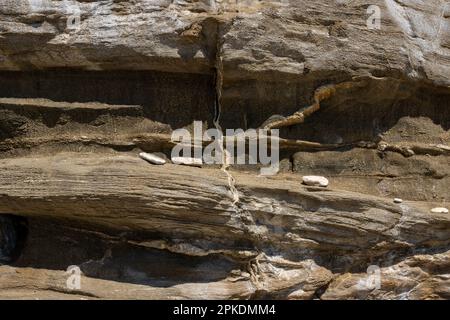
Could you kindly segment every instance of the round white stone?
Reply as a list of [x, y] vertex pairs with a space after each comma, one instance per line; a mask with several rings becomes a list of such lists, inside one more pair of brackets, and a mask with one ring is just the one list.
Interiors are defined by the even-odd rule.
[[153, 164], [158, 165], [162, 165], [166, 163], [166, 162], [167, 161], [162, 158], [150, 153], [141, 152], [139, 155], [141, 158]]
[[303, 176], [303, 183], [306, 185], [310, 186], [314, 186], [327, 187], [329, 183], [328, 179], [322, 176]]
[[431, 212], [434, 213], [449, 213], [449, 210], [446, 208], [440, 207], [435, 208], [431, 209]]
[[394, 198], [394, 203], [401, 203], [404, 201], [402, 199], [398, 198]]

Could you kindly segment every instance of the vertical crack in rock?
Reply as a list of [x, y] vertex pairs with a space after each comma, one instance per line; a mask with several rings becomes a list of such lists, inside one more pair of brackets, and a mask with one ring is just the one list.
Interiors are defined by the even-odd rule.
[[[220, 27], [220, 22], [217, 23], [216, 38], [215, 74], [215, 106], [214, 125], [217, 130], [223, 134], [220, 137], [219, 144], [221, 151], [222, 161], [221, 170], [226, 174], [228, 183], [229, 190], [231, 194], [232, 204], [232, 208], [243, 225], [246, 226], [245, 221], [250, 222], [254, 224], [253, 219], [248, 212], [244, 212], [239, 205], [240, 199], [239, 193], [236, 187], [236, 180], [229, 170], [230, 166], [230, 160], [228, 151], [224, 147], [224, 133], [220, 124], [220, 119], [222, 108], [221, 101], [223, 82], [223, 67], [222, 56], [221, 56], [223, 44], [221, 40]], [[261, 290], [261, 285], [259, 282], [259, 275], [261, 274], [258, 259], [260, 253], [257, 258], [250, 260], [247, 266], [247, 271], [251, 274], [250, 281], [257, 290]], [[252, 231], [248, 228], [244, 228], [248, 231]], [[244, 214], [247, 219], [243, 220]]]
[[221, 150], [222, 160], [222, 164], [221, 169], [227, 176], [228, 183], [229, 189], [231, 193], [233, 203], [232, 204], [235, 211], [239, 214], [240, 210], [238, 206], [239, 198], [239, 193], [235, 185], [235, 179], [229, 171], [230, 164], [229, 163], [229, 155], [227, 151], [224, 147], [223, 131], [220, 124], [221, 108], [221, 102], [223, 79], [223, 67], [221, 54], [222, 48], [222, 42], [220, 39], [220, 25], [221, 24], [217, 23], [217, 29], [216, 34], [217, 38], [216, 43], [215, 71], [215, 108], [214, 125], [216, 129], [222, 133], [220, 137], [219, 144]]
[[230, 172], [230, 155], [224, 146], [224, 133], [220, 124], [220, 120], [222, 108], [221, 101], [223, 85], [223, 67], [222, 56], [221, 56], [223, 44], [221, 40], [220, 22], [217, 20], [216, 29], [216, 52], [214, 64], [215, 72], [215, 114], [213, 122], [216, 129], [222, 133], [218, 142], [220, 148], [222, 159], [221, 171], [223, 171], [227, 177], [228, 186], [231, 196], [232, 204], [232, 208], [236, 215], [234, 217], [245, 231], [259, 238], [257, 229], [252, 215], [240, 206], [240, 197], [239, 192], [236, 187], [236, 181], [234, 177]]

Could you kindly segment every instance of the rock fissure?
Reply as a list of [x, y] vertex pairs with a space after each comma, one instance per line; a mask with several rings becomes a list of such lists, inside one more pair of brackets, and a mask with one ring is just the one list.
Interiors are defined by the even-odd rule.
[[226, 141], [224, 139], [225, 135], [220, 122], [222, 110], [222, 104], [221, 104], [223, 85], [223, 70], [222, 53], [223, 41], [221, 35], [221, 30], [220, 23], [217, 21], [216, 40], [216, 55], [214, 64], [215, 68], [215, 106], [214, 127], [221, 133], [220, 138], [217, 142], [220, 149], [222, 159], [221, 170], [227, 176], [228, 188], [231, 195], [232, 204], [231, 205], [236, 214], [237, 218], [242, 221], [245, 226], [252, 220], [250, 215], [240, 207], [240, 197], [238, 189], [236, 187], [236, 180], [230, 171], [230, 164], [229, 153], [224, 146]]

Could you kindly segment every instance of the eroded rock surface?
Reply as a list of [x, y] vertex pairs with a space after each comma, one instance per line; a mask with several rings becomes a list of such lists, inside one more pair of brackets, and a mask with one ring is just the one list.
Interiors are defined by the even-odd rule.
[[[0, 260], [0, 298], [126, 299], [450, 299], [450, 214], [431, 210], [449, 207], [450, 105], [450, 5], [440, 0], [268, 1], [100, 1], [0, 0]], [[189, 167], [168, 163], [157, 167], [138, 158], [141, 152], [154, 153], [168, 160], [175, 143], [170, 134], [180, 127], [192, 132], [192, 121], [201, 121], [205, 130], [219, 125], [223, 129], [280, 128], [280, 173], [266, 178], [258, 175], [261, 166], [247, 165]], [[303, 176], [323, 176], [331, 181], [327, 188], [301, 185]], [[77, 266], [81, 273], [81, 288], [68, 287], [68, 266]], [[381, 14], [380, 28], [368, 28], [369, 6], [377, 6]]]

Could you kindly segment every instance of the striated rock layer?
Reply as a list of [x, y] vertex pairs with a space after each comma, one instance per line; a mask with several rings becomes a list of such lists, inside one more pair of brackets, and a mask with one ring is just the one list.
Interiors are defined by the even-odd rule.
[[[268, 1], [151, 0], [113, 1], [0, 0], [0, 298], [31, 299], [384, 299], [448, 299], [450, 295], [450, 214], [430, 211], [435, 207], [450, 208], [450, 4], [440, 0]], [[192, 130], [193, 121], [202, 121], [204, 129], [219, 126], [223, 129], [280, 128], [280, 172], [273, 176], [259, 176], [260, 165], [246, 165], [189, 167], [170, 163], [156, 167], [139, 158], [139, 152], [153, 152], [168, 159], [175, 144], [170, 135], [177, 128]], [[330, 181], [327, 188], [302, 185], [302, 176], [324, 176]], [[74, 265], [80, 271], [80, 287], [72, 287], [69, 282]], [[380, 14], [379, 28], [370, 24], [378, 9]]]

